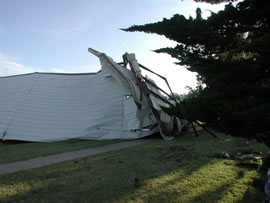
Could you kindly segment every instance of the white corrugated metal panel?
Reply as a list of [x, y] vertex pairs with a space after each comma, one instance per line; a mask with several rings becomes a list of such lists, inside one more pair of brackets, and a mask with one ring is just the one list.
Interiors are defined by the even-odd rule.
[[[82, 131], [90, 127], [96, 125], [97, 121], [103, 122], [103, 125], [110, 129], [115, 128], [120, 130], [121, 122], [121, 111], [118, 104], [121, 100], [121, 89], [113, 79], [104, 78], [102, 73], [94, 75], [77, 75], [71, 76], [63, 75], [41, 74], [35, 74], [34, 77], [30, 78], [28, 84], [17, 93], [18, 100], [9, 104], [9, 111], [2, 115], [5, 116], [6, 132], [5, 139], [12, 139], [38, 141], [44, 141], [61, 140], [83, 136]], [[107, 113], [109, 113], [113, 119], [108, 119]], [[19, 78], [15, 76], [13, 79]]]
[[[157, 129], [146, 131], [139, 130], [142, 128], [149, 125], [155, 124], [155, 120], [151, 116], [151, 111], [140, 97], [140, 91], [136, 85], [135, 77], [131, 75], [129, 70], [118, 65], [110, 58], [100, 52], [99, 56], [103, 70], [95, 74], [62, 74], [36, 73], [11, 77], [0, 78], [0, 138], [17, 140], [40, 141], [59, 141], [73, 138], [92, 139], [126, 139], [137, 138], [149, 135], [156, 131]], [[128, 100], [125, 96], [133, 94]], [[141, 109], [137, 108], [138, 103]]]
[[19, 107], [18, 106], [20, 105], [17, 105], [20, 99], [22, 93], [24, 92], [25, 88], [32, 79], [35, 76], [32, 74], [27, 74], [29, 75], [24, 75], [21, 77], [14, 76], [10, 77], [0, 78], [0, 135], [4, 134], [5, 129], [9, 123], [9, 122], [13, 116], [13, 106]]
[[[140, 129], [143, 127], [153, 124], [153, 120], [151, 116], [152, 114], [151, 110], [149, 109], [143, 109], [139, 110], [136, 106], [131, 96], [127, 98], [124, 98], [123, 103], [123, 116], [124, 120], [123, 127], [124, 130], [128, 130], [132, 129], [135, 130]], [[144, 136], [143, 131], [139, 132], [141, 133], [137, 132], [140, 134], [142, 133], [142, 136]]]
[[[105, 77], [102, 71], [93, 75], [72, 75], [50, 74], [42, 74], [38, 73], [34, 74], [0, 79], [1, 89], [1, 114], [0, 118], [1, 126], [1, 132], [5, 132], [5, 139], [36, 141], [52, 141], [63, 140], [72, 138], [95, 139], [121, 139], [134, 138], [149, 135], [149, 133], [142, 133], [129, 131], [139, 127], [139, 123], [136, 117], [137, 107], [133, 101], [123, 110], [123, 101], [125, 98], [125, 92], [119, 83], [113, 77]], [[9, 91], [2, 91], [3, 87], [8, 87]], [[2, 99], [2, 94], [6, 99]], [[127, 124], [124, 120], [129, 121]]]

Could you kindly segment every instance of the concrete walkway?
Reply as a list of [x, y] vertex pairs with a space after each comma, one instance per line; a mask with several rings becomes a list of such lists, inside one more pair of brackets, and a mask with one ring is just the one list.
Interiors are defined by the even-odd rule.
[[101, 153], [117, 150], [134, 146], [150, 142], [152, 140], [133, 140], [135, 141], [130, 141], [107, 145], [100, 147], [91, 148], [74, 151], [61, 153], [59, 154], [36, 158], [24, 161], [21, 161], [4, 164], [0, 164], [0, 175], [15, 172], [22, 170], [32, 169], [33, 168], [37, 168], [48, 165], [61, 162], [70, 160], [78, 158], [81, 158], [94, 155]]

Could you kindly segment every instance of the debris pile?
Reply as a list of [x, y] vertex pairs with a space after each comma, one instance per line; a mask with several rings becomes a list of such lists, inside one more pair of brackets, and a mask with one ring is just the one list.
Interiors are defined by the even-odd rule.
[[238, 152], [235, 154], [230, 154], [226, 152], [222, 152], [219, 154], [217, 154], [216, 158], [222, 158], [238, 160], [242, 161], [243, 160], [258, 160], [262, 159], [262, 156], [260, 155], [264, 154], [262, 152], [258, 152], [254, 153], [244, 154], [240, 152]]

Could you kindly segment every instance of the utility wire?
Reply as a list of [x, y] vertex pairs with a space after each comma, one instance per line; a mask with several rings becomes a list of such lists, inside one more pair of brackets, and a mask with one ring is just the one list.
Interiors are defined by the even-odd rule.
[[[103, 24], [105, 28], [109, 30], [115, 37], [126, 50], [129, 50], [128, 46], [127, 46], [117, 33], [110, 27], [112, 26], [108, 26], [110, 25], [106, 23], [105, 20], [102, 19], [99, 15], [95, 14], [93, 15], [99, 20], [101, 24]], [[90, 12], [92, 12], [91, 9], [91, 8], [88, 3], [84, 0], [81, 0], [82, 3], [88, 8]]]

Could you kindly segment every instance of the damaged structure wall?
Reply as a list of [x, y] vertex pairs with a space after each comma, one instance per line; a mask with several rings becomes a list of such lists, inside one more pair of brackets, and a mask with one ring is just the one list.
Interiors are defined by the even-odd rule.
[[[71, 138], [90, 139], [133, 139], [147, 136], [159, 131], [156, 121], [151, 110], [143, 100], [139, 89], [136, 85], [136, 81], [130, 70], [119, 65], [106, 55], [93, 50], [94, 54], [100, 58], [102, 69], [98, 73], [72, 74], [36, 73], [14, 76], [0, 78], [0, 138], [4, 139], [13, 140], [40, 141], [45, 142], [66, 140]], [[141, 104], [141, 108], [137, 107]]]

